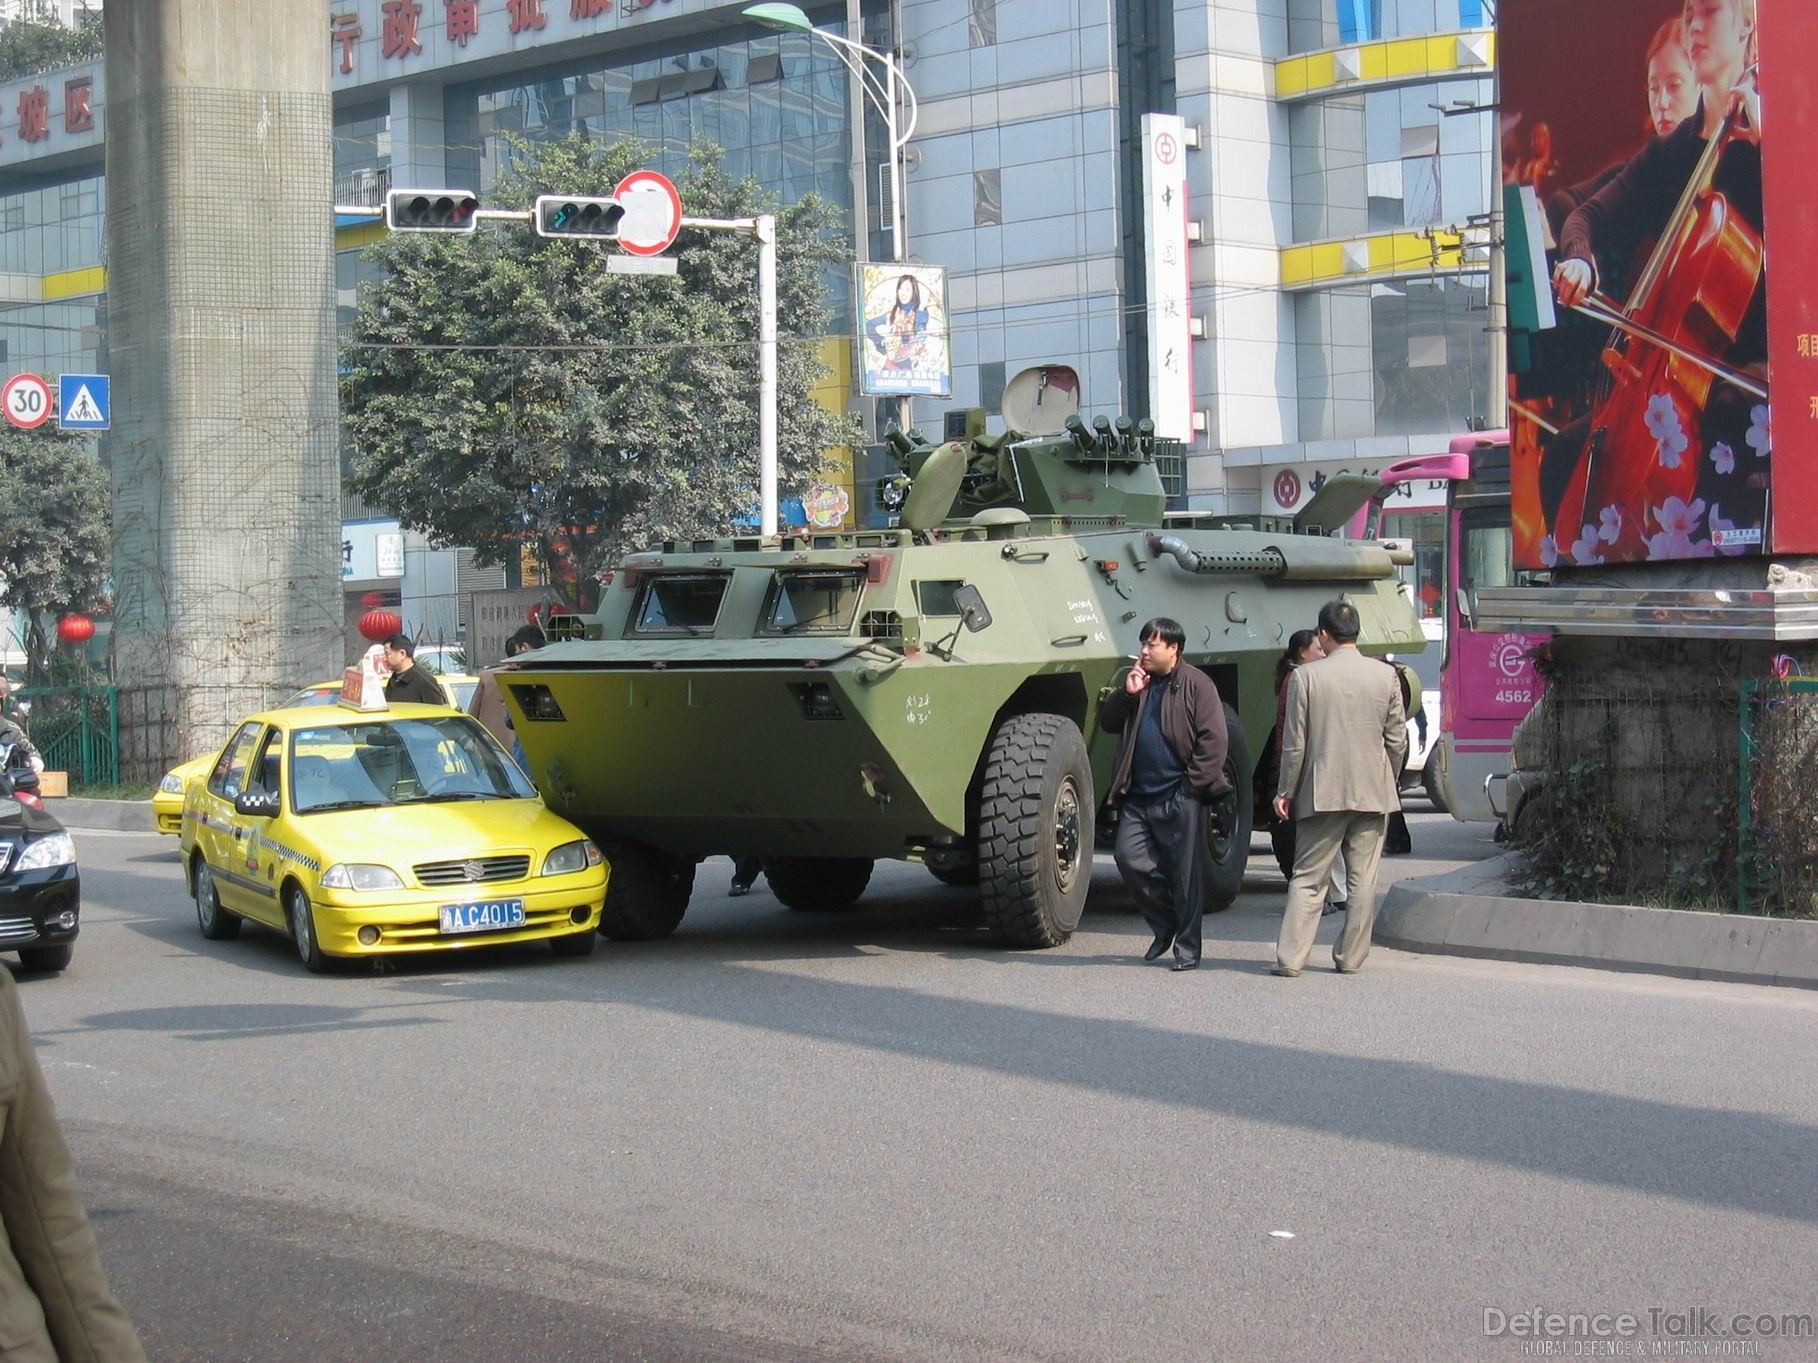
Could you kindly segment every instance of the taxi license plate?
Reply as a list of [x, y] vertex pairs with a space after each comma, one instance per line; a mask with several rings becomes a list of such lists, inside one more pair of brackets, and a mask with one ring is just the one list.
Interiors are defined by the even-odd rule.
[[503, 930], [524, 926], [526, 919], [522, 899], [507, 900], [474, 902], [441, 906], [439, 912], [441, 934], [455, 934]]

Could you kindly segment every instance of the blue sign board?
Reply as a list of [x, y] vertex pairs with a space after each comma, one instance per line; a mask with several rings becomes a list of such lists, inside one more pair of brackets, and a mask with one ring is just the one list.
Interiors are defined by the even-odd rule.
[[59, 427], [64, 430], [105, 431], [110, 428], [111, 409], [109, 376], [94, 374], [66, 374], [59, 377]]

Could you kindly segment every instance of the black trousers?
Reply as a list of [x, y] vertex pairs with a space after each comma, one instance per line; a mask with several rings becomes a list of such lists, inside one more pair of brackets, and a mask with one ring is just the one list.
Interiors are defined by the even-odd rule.
[[1176, 960], [1196, 963], [1201, 956], [1203, 916], [1208, 887], [1209, 855], [1204, 805], [1187, 790], [1184, 781], [1172, 794], [1149, 800], [1127, 798], [1121, 805], [1114, 849], [1115, 861], [1148, 926], [1157, 937], [1173, 936]]

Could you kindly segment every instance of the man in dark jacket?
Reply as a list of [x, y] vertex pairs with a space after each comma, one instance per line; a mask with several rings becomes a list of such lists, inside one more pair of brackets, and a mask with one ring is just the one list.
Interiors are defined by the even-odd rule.
[[385, 641], [385, 659], [392, 672], [385, 684], [386, 699], [389, 704], [414, 703], [442, 706], [449, 705], [448, 697], [436, 678], [414, 663], [414, 647], [408, 637], [398, 633]]
[[1153, 962], [1173, 947], [1175, 971], [1193, 970], [1199, 965], [1208, 871], [1205, 804], [1230, 789], [1224, 773], [1228, 740], [1221, 699], [1209, 676], [1180, 660], [1185, 631], [1177, 621], [1159, 616], [1143, 626], [1137, 664], [1101, 706], [1098, 723], [1106, 732], [1121, 733], [1109, 797], [1120, 809], [1114, 858], [1155, 937], [1144, 958]]

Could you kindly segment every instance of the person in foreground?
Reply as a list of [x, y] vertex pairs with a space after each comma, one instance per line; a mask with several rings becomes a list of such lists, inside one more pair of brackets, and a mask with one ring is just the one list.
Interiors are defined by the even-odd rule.
[[1273, 973], [1298, 977], [1311, 954], [1332, 862], [1342, 849], [1348, 873], [1347, 918], [1333, 951], [1338, 973], [1356, 973], [1369, 955], [1376, 905], [1376, 879], [1388, 818], [1400, 806], [1396, 778], [1406, 753], [1407, 733], [1399, 680], [1394, 668], [1358, 651], [1359, 619], [1354, 606], [1341, 600], [1326, 603], [1319, 615], [1319, 642], [1326, 656], [1293, 672], [1284, 713], [1281, 766], [1274, 806], [1277, 817], [1296, 821], [1295, 857]]
[[1224, 773], [1228, 740], [1222, 702], [1216, 687], [1205, 673], [1180, 661], [1185, 632], [1177, 621], [1159, 616], [1143, 626], [1136, 666], [1102, 703], [1098, 720], [1106, 731], [1120, 734], [1109, 798], [1119, 809], [1114, 858], [1155, 937], [1144, 958], [1153, 962], [1173, 947], [1175, 972], [1196, 969], [1201, 956], [1202, 920], [1208, 888], [1207, 803], [1230, 789]]
[[0, 966], [0, 1235], [0, 1355], [9, 1363], [144, 1363], [146, 1354], [126, 1314], [110, 1292], [87, 1217], [75, 1190], [72, 1163], [57, 1123], [52, 1101], [36, 1058], [11, 972]]

